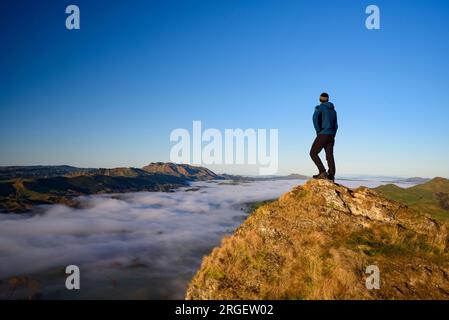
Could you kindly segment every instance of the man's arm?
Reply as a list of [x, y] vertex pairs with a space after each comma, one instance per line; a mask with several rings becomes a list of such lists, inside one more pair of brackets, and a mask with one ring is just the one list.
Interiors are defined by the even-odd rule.
[[335, 128], [336, 133], [338, 129], [338, 118], [337, 113], [335, 115], [336, 119], [335, 119], [336, 121]]
[[317, 133], [318, 134], [321, 130], [320, 122], [321, 118], [321, 111], [318, 106], [317, 108], [316, 106], [315, 111], [313, 117], [313, 122], [315, 129]]

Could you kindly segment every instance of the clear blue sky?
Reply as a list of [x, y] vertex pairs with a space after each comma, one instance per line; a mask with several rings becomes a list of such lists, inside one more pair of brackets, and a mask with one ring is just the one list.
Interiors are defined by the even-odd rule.
[[[279, 128], [280, 173], [313, 173], [315, 169], [308, 155], [314, 132], [311, 119], [319, 94], [328, 91], [338, 111], [340, 126], [336, 147], [337, 171], [341, 174], [373, 174], [407, 176], [449, 176], [449, 104], [446, 96], [449, 91], [449, 1], [298, 1], [236, 0], [104, 1], [40, 1], [8, 0], [0, 4], [0, 165], [63, 164], [92, 167], [141, 166], [153, 161], [168, 161], [170, 148], [169, 133], [176, 128], [191, 128], [193, 120], [201, 120], [205, 128]], [[76, 3], [81, 9], [81, 31], [65, 30], [65, 6]], [[374, 3], [381, 8], [381, 30], [366, 30], [365, 25], [365, 7]], [[244, 173], [239, 167], [220, 170]]]

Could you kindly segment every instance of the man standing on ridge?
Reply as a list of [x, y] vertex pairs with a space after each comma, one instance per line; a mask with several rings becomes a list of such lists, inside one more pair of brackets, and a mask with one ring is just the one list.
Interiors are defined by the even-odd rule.
[[[313, 121], [317, 136], [313, 143], [310, 152], [310, 156], [319, 170], [319, 174], [312, 177], [316, 179], [328, 179], [334, 182], [336, 172], [333, 151], [335, 141], [335, 137], [338, 128], [337, 115], [333, 104], [329, 100], [329, 95], [323, 92], [320, 96], [320, 105], [316, 106], [313, 117]], [[327, 163], [329, 168], [328, 173], [326, 170], [319, 156], [319, 154], [324, 147], [325, 150]]]

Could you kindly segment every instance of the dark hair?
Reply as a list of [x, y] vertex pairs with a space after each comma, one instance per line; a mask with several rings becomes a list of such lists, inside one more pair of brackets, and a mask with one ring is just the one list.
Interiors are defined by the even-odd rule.
[[328, 102], [329, 100], [329, 96], [328, 94], [324, 92], [324, 94], [323, 92], [320, 96], [320, 102]]

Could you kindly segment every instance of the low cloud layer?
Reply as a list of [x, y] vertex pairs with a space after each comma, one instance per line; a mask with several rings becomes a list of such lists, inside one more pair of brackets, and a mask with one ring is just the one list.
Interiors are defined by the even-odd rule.
[[[233, 185], [226, 185], [205, 182], [194, 183], [192, 187], [200, 187], [199, 191], [188, 191], [184, 188], [172, 193], [148, 192], [81, 197], [82, 209], [77, 209], [56, 205], [46, 207], [43, 213], [28, 215], [0, 215], [0, 280], [19, 275], [26, 275], [39, 281], [42, 298], [120, 298], [143, 299], [182, 299], [187, 284], [199, 266], [203, 256], [219, 243], [223, 235], [232, 232], [245, 218], [244, 203], [275, 198], [304, 181], [296, 180], [280, 180]], [[70, 264], [78, 265], [81, 270], [81, 290], [75, 292], [64, 289], [64, 268]]]

